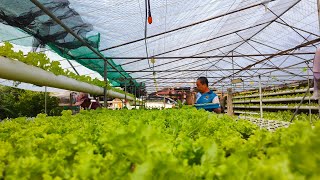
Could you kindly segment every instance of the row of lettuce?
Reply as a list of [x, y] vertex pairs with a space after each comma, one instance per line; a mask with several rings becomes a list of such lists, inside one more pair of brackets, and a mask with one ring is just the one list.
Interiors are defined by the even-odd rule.
[[157, 110], [128, 110], [114, 111], [103, 109], [92, 111], [83, 111], [73, 116], [70, 111], [64, 111], [61, 117], [48, 117], [42, 114], [31, 120], [23, 117], [11, 120], [0, 122], [0, 179], [156, 179], [280, 179], [320, 179], [320, 156], [316, 156], [320, 150], [320, 124], [316, 121], [313, 128], [306, 121], [298, 121], [286, 128], [280, 128], [273, 132], [262, 129], [247, 121], [243, 120], [236, 121], [231, 117], [224, 115], [218, 115], [189, 108], [183, 109]]

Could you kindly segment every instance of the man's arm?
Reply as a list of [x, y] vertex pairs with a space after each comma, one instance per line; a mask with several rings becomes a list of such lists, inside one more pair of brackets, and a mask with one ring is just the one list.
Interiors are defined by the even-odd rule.
[[217, 108], [213, 109], [214, 112], [220, 114], [221, 113], [221, 109], [219, 99], [217, 95], [213, 100], [212, 103], [220, 105], [219, 106], [219, 108]]

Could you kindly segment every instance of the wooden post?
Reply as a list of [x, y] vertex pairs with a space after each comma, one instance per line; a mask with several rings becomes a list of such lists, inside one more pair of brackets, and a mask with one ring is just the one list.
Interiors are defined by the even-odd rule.
[[227, 114], [231, 116], [235, 115], [234, 114], [233, 109], [233, 99], [232, 88], [228, 88], [227, 91], [228, 92], [227, 97]]
[[194, 94], [192, 92], [188, 92], [186, 96], [186, 104], [189, 105], [194, 105]]

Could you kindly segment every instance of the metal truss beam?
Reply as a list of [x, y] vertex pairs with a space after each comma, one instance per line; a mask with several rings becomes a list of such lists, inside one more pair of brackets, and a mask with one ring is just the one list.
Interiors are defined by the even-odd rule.
[[269, 0], [267, 1], [266, 1], [249, 6], [236, 10], [219, 15], [213, 17], [200, 21], [184, 26], [174, 29], [170, 30], [160, 33], [151, 36], [145, 37], [147, 38], [142, 38], [132, 41], [121, 44], [103, 49], [99, 50], [101, 51], [105, 51], [123, 46], [135, 43], [141, 41], [159, 36], [177, 31], [183, 29], [187, 28], [200, 24], [210, 21], [214, 20], [215, 19], [221, 18], [228, 15], [235, 14], [235, 13], [243, 11], [249, 9], [257, 7], [273, 1], [275, 0]]

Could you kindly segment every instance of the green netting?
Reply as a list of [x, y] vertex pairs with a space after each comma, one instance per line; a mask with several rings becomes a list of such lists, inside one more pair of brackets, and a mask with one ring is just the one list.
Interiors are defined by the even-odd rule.
[[[55, 45], [56, 44], [48, 43], [49, 47], [61, 56], [68, 59], [72, 59], [75, 60], [82, 65], [96, 71], [97, 72], [102, 76], [104, 76], [104, 60], [100, 59], [98, 55], [94, 53], [88, 48], [84, 46], [82, 46], [76, 49], [67, 50], [65, 49], [58, 49], [60, 48]], [[133, 85], [137, 86], [141, 85], [139, 84], [128, 75], [121, 66], [117, 65], [112, 59], [108, 59], [107, 72], [107, 76], [109, 80], [110, 83], [114, 86], [125, 86], [125, 82], [128, 85]], [[99, 35], [92, 36], [88, 38], [91, 42], [99, 42], [100, 40], [100, 35], [98, 34]], [[114, 67], [120, 72], [115, 72], [113, 71], [117, 71], [112, 67]], [[86, 58], [85, 60], [80, 58]]]
[[[15, 44], [24, 45], [30, 45], [30, 38], [28, 35], [33, 37], [32, 46], [36, 48], [47, 45], [62, 57], [76, 61], [82, 65], [104, 76], [104, 62], [102, 59], [98, 59], [99, 56], [93, 53], [90, 49], [83, 45], [80, 41], [70, 34], [65, 31], [60, 25], [55, 22], [41, 10], [30, 1], [10, 0], [2, 0], [0, 4], [0, 19], [1, 27], [0, 32], [1, 36], [0, 37], [2, 41], [9, 40]], [[69, 7], [70, 4], [68, 0], [62, 0], [58, 1], [52, 0], [38, 0], [42, 4], [72, 30], [94, 48], [98, 50], [100, 42], [100, 34], [93, 31], [92, 25], [84, 22], [79, 14], [73, 9]], [[121, 66], [117, 65], [111, 58], [108, 62], [107, 70], [112, 72], [108, 72], [107, 76], [110, 83], [114, 86], [120, 86], [124, 87], [127, 84], [133, 86], [139, 86], [141, 85], [131, 78], [129, 74], [124, 71]], [[94, 58], [92, 59], [80, 59], [78, 58]], [[121, 72], [113, 72], [117, 70]], [[117, 68], [115, 70], [112, 66]]]

